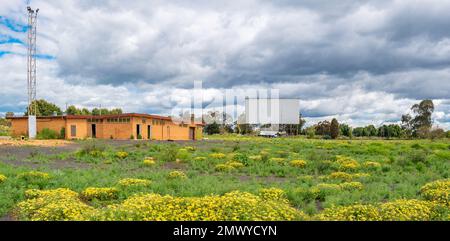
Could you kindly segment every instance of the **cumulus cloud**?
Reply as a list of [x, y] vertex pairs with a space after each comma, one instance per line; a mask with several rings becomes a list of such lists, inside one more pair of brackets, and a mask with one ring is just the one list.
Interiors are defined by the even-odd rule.
[[[106, 1], [68, 0], [62, 1], [34, 0], [31, 5], [41, 8], [38, 25], [38, 52], [40, 56], [38, 64], [38, 96], [63, 106], [67, 103], [85, 107], [121, 107], [130, 112], [170, 113], [175, 106], [189, 106], [189, 92], [194, 80], [202, 80], [205, 88], [205, 103], [211, 102], [226, 89], [251, 89], [264, 88], [279, 89], [281, 97], [300, 98], [302, 113], [313, 121], [325, 118], [336, 117], [345, 122], [356, 124], [379, 124], [386, 120], [395, 121], [415, 103], [424, 98], [434, 99], [436, 105], [435, 122], [450, 128], [449, 112], [450, 74], [450, 31], [447, 26], [450, 19], [446, 11], [450, 6], [450, 1], [427, 0], [411, 1], [400, 0], [390, 1], [361, 0], [319, 1], [315, 0], [299, 1], [286, 0], [276, 1], [257, 0], [237, 1], [184, 1], [178, 0], [130, 1], [110, 0]], [[13, 111], [20, 112], [26, 105], [26, 66], [25, 51], [26, 36], [23, 30], [26, 22], [25, 1], [11, 0], [0, 5], [0, 112]]]

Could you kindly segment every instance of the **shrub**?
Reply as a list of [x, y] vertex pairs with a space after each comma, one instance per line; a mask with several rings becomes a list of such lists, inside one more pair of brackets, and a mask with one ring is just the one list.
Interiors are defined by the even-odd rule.
[[232, 159], [234, 161], [241, 163], [245, 165], [249, 165], [249, 160], [250, 160], [248, 156], [246, 154], [242, 153], [235, 153]]
[[236, 161], [230, 161], [225, 164], [228, 165], [232, 167], [237, 169], [242, 168], [245, 166], [243, 163]]
[[292, 160], [291, 162], [290, 160], [290, 165], [294, 167], [304, 168], [306, 165], [306, 161], [302, 160]]
[[178, 153], [178, 148], [174, 145], [170, 145], [162, 150], [158, 159], [159, 160], [161, 160], [163, 162], [172, 162], [176, 161]]
[[209, 154], [209, 157], [216, 159], [222, 159], [226, 157], [226, 155], [222, 153], [213, 153]]
[[362, 190], [363, 188], [363, 184], [359, 182], [343, 182], [345, 183], [341, 183], [340, 186], [343, 190], [350, 190], [348, 191], [355, 190]]
[[91, 200], [95, 199], [103, 201], [117, 199], [118, 197], [118, 190], [115, 188], [102, 188], [92, 187], [88, 187], [82, 192], [81, 193], [81, 197], [85, 200], [91, 201]]
[[120, 159], [124, 159], [129, 156], [128, 152], [123, 151], [119, 151], [115, 153], [115, 156]]
[[162, 196], [158, 194], [146, 194], [136, 195], [125, 200], [122, 204], [110, 206], [93, 215], [91, 219], [96, 220], [145, 220], [168, 221], [181, 221], [198, 220], [221, 221], [227, 220], [231, 221], [246, 220], [297, 220], [306, 218], [304, 214], [284, 202], [264, 199], [249, 193], [235, 191], [219, 196], [215, 195], [200, 197], [184, 197]]
[[177, 159], [186, 160], [188, 160], [190, 156], [190, 152], [186, 149], [184, 148], [180, 148], [179, 150], [178, 148], [177, 155]]
[[334, 207], [325, 209], [323, 212], [316, 216], [316, 219], [320, 220], [341, 221], [378, 221], [382, 220], [380, 215], [376, 206], [372, 205], [367, 205], [358, 204], [354, 205], [341, 207]]
[[425, 162], [427, 157], [427, 155], [426, 151], [422, 150], [414, 150], [410, 152], [409, 152], [407, 156], [407, 160], [411, 161], [413, 163]]
[[17, 177], [22, 180], [23, 180], [28, 183], [39, 183], [39, 182], [47, 180], [51, 178], [49, 174], [44, 172], [34, 171], [31, 171], [27, 172], [19, 173]]
[[215, 166], [215, 170], [219, 172], [227, 172], [231, 171], [235, 169], [234, 167], [226, 164], [218, 164]]
[[146, 179], [127, 178], [125, 178], [118, 181], [118, 185], [125, 187], [136, 186], [149, 186], [151, 183], [151, 181]]
[[269, 152], [267, 151], [261, 151], [260, 153], [261, 157], [261, 161], [266, 162], [269, 160]]
[[257, 161], [262, 161], [262, 156], [260, 155], [255, 155], [247, 157], [250, 159], [248, 160]]
[[59, 137], [61, 139], [65, 139], [66, 135], [66, 132], [64, 127], [63, 126], [60, 130]]
[[156, 163], [153, 158], [148, 158], [144, 160], [143, 159], [143, 164], [146, 166], [152, 166], [156, 164]]
[[381, 167], [381, 164], [377, 162], [369, 161], [365, 162], [364, 161], [363, 166], [370, 169], [376, 169]]
[[284, 191], [284, 190], [276, 188], [264, 188], [259, 190], [259, 195], [262, 199], [267, 200], [279, 201], [281, 202], [288, 203], [288, 201], [286, 198], [286, 194]]
[[187, 151], [193, 152], [197, 149], [196, 148], [191, 146], [187, 146], [183, 149], [189, 150]]
[[105, 145], [104, 145], [99, 142], [94, 140], [89, 140], [91, 141], [84, 142], [81, 148], [77, 153], [78, 153], [78, 155], [86, 156], [99, 157], [104, 157], [104, 152], [106, 148]]
[[270, 158], [270, 161], [278, 164], [284, 164], [285, 160], [285, 158], [277, 157], [272, 157], [274, 158]]
[[7, 177], [4, 175], [0, 174], [0, 183], [4, 183], [2, 182], [6, 181]]
[[187, 178], [187, 177], [185, 173], [181, 171], [171, 171], [168, 175], [167, 177], [170, 179], [183, 179]]
[[60, 138], [60, 134], [56, 131], [52, 130], [48, 128], [45, 128], [36, 134], [36, 139], [42, 140], [49, 139], [58, 139]]
[[200, 156], [199, 157], [195, 157], [194, 160], [197, 161], [204, 161], [208, 158]]
[[370, 177], [370, 174], [368, 173], [356, 173], [351, 176], [354, 178], [363, 178]]
[[331, 173], [328, 177], [330, 179], [337, 179], [347, 181], [351, 181], [352, 179], [352, 175], [344, 172], [335, 172]]
[[342, 156], [336, 156], [336, 158], [337, 168], [342, 171], [349, 171], [358, 169], [360, 165], [359, 164], [357, 161], [352, 159], [348, 157]]
[[403, 200], [403, 199], [386, 203], [380, 204], [380, 213], [383, 220], [394, 221], [424, 221], [431, 220], [439, 214], [435, 212], [435, 206], [432, 202], [417, 200]]
[[94, 211], [94, 208], [84, 203], [79, 199], [77, 193], [65, 188], [58, 188], [60, 189], [46, 190], [27, 190], [25, 193], [27, 200], [18, 203], [15, 209], [15, 214], [20, 220], [43, 221], [54, 221], [77, 220], [86, 220], [86, 216]]
[[423, 197], [427, 200], [434, 201], [441, 203], [449, 207], [450, 207], [450, 180], [448, 179], [446, 180], [439, 180], [432, 182], [428, 183], [421, 187], [420, 192]]

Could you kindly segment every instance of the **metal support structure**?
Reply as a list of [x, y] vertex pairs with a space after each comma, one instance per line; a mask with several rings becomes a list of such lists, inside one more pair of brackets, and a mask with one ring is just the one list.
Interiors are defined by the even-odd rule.
[[35, 138], [36, 134], [36, 116], [37, 112], [36, 95], [36, 35], [37, 31], [36, 29], [37, 19], [37, 15], [40, 9], [33, 10], [28, 5], [27, 9], [28, 13], [28, 41], [27, 64], [27, 73], [28, 95], [28, 110], [27, 108], [28, 116], [28, 130], [29, 138], [31, 139]]

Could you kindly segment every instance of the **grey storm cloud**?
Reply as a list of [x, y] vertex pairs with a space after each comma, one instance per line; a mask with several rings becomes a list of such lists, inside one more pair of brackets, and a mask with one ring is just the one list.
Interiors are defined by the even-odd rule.
[[[419, 69], [444, 69], [450, 65], [450, 30], [446, 26], [450, 19], [444, 10], [449, 3], [420, 1], [400, 3], [393, 1], [250, 1], [226, 3], [210, 3], [206, 1], [155, 1], [147, 6], [141, 0], [127, 5], [120, 1], [80, 1], [72, 4], [83, 11], [66, 20], [67, 24], [61, 25], [60, 50], [57, 54], [61, 76], [79, 75], [93, 83], [120, 85], [125, 82], [167, 83], [176, 86], [187, 87], [194, 79], [203, 79], [207, 87], [229, 87], [243, 84], [287, 82], [301, 82], [309, 75], [325, 74], [333, 78], [351, 79], [360, 72], [367, 72], [375, 77]], [[364, 20], [363, 14], [377, 14]], [[394, 88], [393, 91], [402, 92], [401, 88]], [[415, 83], [422, 81], [410, 79]]]

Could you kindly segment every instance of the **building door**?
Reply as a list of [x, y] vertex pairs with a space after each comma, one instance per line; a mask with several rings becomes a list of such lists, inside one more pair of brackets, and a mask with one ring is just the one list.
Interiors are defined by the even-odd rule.
[[194, 127], [190, 127], [189, 130], [189, 139], [191, 140], [195, 140], [195, 128]]
[[147, 139], [149, 139], [150, 141], [151, 137], [151, 125], [148, 125], [147, 128]]
[[138, 140], [141, 135], [141, 133], [140, 124], [137, 124], [136, 127], [136, 138], [138, 138]]
[[96, 138], [96, 124], [91, 124], [91, 128], [92, 138]]
[[71, 132], [71, 136], [72, 138], [76, 137], [77, 133], [76, 132], [76, 125], [71, 125], [70, 128], [71, 126], [70, 130], [71, 130], [70, 134]]

